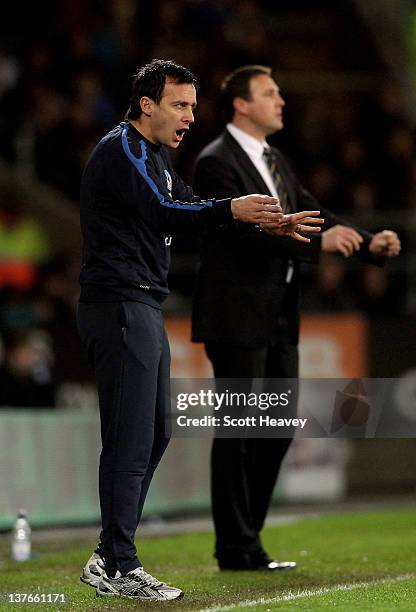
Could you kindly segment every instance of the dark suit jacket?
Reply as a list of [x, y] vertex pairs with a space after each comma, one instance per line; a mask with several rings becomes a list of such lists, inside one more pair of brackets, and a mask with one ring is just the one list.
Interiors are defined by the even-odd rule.
[[[217, 341], [253, 349], [265, 346], [277, 328], [279, 317], [283, 316], [288, 320], [290, 337], [293, 343], [297, 344], [299, 332], [299, 264], [303, 261], [313, 263], [318, 262], [321, 249], [321, 239], [315, 236], [310, 243], [302, 243], [291, 238], [270, 236], [252, 225], [236, 222], [231, 226], [225, 226], [221, 229], [208, 232], [202, 237], [200, 264], [194, 297], [192, 325], [192, 341]], [[235, 197], [252, 193], [270, 194], [266, 185], [250, 159], [227, 129], [222, 135], [203, 149], [196, 161], [194, 180], [194, 189], [197, 194], [204, 197]], [[302, 187], [282, 154], [274, 148], [278, 158], [279, 170], [285, 183], [292, 211], [319, 209], [325, 218], [325, 230], [341, 221], [328, 211], [323, 209], [310, 193]], [[372, 260], [367, 248], [372, 234], [358, 230], [365, 239], [361, 255]], [[285, 284], [289, 258], [294, 262], [294, 274], [290, 284]]]

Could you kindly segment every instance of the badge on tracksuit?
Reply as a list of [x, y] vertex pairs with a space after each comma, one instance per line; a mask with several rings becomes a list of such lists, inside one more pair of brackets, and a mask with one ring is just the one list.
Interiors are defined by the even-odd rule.
[[[171, 175], [167, 169], [165, 169], [164, 172], [166, 179], [166, 184], [167, 190], [169, 197], [173, 199], [172, 194], [172, 185], [173, 187], [172, 179]], [[172, 241], [172, 236], [168, 235], [166, 236], [165, 237], [165, 244], [166, 246], [170, 246]]]

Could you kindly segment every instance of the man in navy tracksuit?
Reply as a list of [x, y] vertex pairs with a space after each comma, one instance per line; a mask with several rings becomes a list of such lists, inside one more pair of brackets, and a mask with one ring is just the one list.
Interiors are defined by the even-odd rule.
[[155, 60], [139, 70], [134, 77], [131, 102], [126, 119], [99, 142], [87, 162], [81, 185], [81, 222], [84, 244], [80, 281], [81, 293], [78, 311], [78, 324], [81, 337], [95, 370], [100, 404], [102, 446], [100, 461], [99, 485], [102, 525], [100, 544], [84, 568], [81, 580], [97, 588], [97, 595], [117, 595], [160, 600], [180, 599], [183, 595], [181, 590], [164, 584], [145, 572], [137, 556], [134, 538], [153, 473], [168, 443], [166, 425], [169, 412], [169, 349], [160, 307], [168, 293], [167, 282], [169, 259], [170, 232], [207, 229], [237, 220], [258, 224], [270, 222], [270, 227], [285, 223], [285, 232], [296, 229], [303, 213], [292, 215], [289, 225], [281, 213], [277, 198], [256, 195], [224, 200], [200, 200], [174, 171], [164, 145], [175, 149], [193, 122], [193, 112], [196, 105], [196, 80], [188, 70], [169, 61]]

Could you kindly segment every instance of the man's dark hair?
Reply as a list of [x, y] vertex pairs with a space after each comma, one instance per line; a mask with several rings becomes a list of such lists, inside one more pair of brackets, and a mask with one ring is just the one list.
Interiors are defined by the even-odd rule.
[[247, 65], [239, 68], [234, 71], [227, 76], [222, 83], [220, 88], [222, 109], [226, 122], [232, 121], [235, 112], [233, 102], [236, 97], [242, 98], [249, 101], [251, 97], [250, 88], [250, 80], [254, 77], [260, 75], [265, 75], [270, 76], [273, 70], [269, 67], [261, 65]]
[[164, 60], [154, 59], [150, 62], [137, 70], [133, 77], [130, 105], [125, 115], [125, 119], [137, 119], [141, 116], [142, 112], [140, 105], [140, 100], [143, 96], [147, 96], [157, 104], [159, 104], [161, 100], [165, 84], [167, 79], [179, 84], [193, 84], [197, 90], [198, 86], [198, 81], [191, 71], [184, 67], [170, 60]]

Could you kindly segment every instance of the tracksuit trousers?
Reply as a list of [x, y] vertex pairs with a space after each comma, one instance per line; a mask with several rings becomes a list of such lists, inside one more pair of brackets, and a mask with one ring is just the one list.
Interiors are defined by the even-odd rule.
[[142, 565], [138, 558], [134, 540], [152, 476], [169, 442], [170, 432], [169, 416], [170, 408], [169, 389], [170, 367], [170, 353], [161, 310], [140, 302], [127, 301], [123, 302], [95, 303], [79, 302], [77, 315], [79, 332], [84, 346], [94, 367], [98, 391], [101, 422], [102, 447], [99, 470], [99, 490], [102, 524], [100, 543], [96, 551], [104, 558], [106, 571], [109, 576], [114, 576], [117, 570], [124, 574]]

